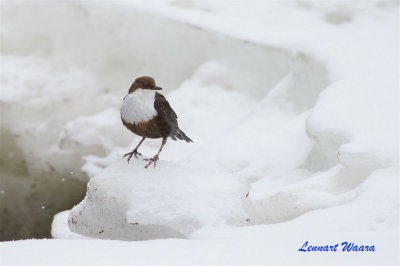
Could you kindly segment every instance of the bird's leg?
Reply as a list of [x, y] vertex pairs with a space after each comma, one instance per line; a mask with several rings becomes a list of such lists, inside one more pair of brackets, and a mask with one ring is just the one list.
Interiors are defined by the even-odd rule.
[[132, 156], [132, 155], [136, 155], [135, 156], [137, 159], [137, 155], [142, 155], [138, 152], [137, 151], [139, 147], [145, 139], [145, 137], [143, 137], [141, 141], [139, 143], [134, 149], [132, 152], [127, 153], [122, 157], [125, 158], [127, 156], [129, 156], [127, 160], [128, 164], [130, 160]]
[[152, 158], [150, 159], [144, 159], [145, 161], [149, 161], [149, 163], [144, 167], [146, 168], [153, 163], [154, 163], [154, 167], [155, 167], [157, 162], [159, 158], [159, 155], [167, 141], [167, 138], [163, 138], [162, 143], [157, 154]]

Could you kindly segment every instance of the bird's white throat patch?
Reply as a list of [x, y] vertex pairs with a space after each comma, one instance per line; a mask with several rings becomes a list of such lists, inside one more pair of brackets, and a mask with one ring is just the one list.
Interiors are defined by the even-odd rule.
[[136, 91], [126, 96], [121, 107], [121, 116], [124, 121], [128, 123], [134, 124], [138, 124], [140, 122], [144, 122], [150, 120], [158, 114], [154, 107], [155, 95], [155, 91], [146, 89], [137, 89]]

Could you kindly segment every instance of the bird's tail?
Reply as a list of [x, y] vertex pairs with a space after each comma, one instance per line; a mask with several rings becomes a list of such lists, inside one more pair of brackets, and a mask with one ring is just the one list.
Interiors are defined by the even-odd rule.
[[176, 135], [175, 135], [178, 139], [183, 140], [184, 140], [189, 143], [190, 142], [194, 142], [187, 136], [186, 135], [186, 134], [178, 128], [176, 132]]

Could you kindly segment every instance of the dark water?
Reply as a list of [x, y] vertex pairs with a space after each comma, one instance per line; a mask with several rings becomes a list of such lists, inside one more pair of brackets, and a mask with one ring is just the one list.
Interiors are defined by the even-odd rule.
[[[26, 156], [15, 142], [15, 138], [7, 130], [0, 130], [0, 241], [34, 238], [50, 238], [51, 225], [54, 215], [59, 212], [65, 210], [70, 209], [84, 198], [86, 187], [86, 183], [78, 180], [87, 180], [86, 176], [78, 170], [58, 170], [53, 167], [41, 171], [37, 170], [33, 173], [29, 169], [26, 163]], [[39, 157], [32, 161], [42, 159]]]
[[86, 188], [86, 184], [65, 175], [50, 176], [46, 174], [40, 176], [11, 175], [2, 171], [0, 181], [0, 241], [36, 238], [50, 238], [51, 225], [54, 215], [61, 211], [69, 209], [82, 200], [85, 194]]

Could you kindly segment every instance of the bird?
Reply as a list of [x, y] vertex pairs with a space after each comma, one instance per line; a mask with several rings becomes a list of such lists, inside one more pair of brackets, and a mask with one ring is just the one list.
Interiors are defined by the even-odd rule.
[[145, 169], [153, 163], [155, 168], [159, 159], [159, 155], [167, 141], [168, 136], [174, 140], [183, 140], [189, 143], [193, 141], [179, 128], [176, 114], [165, 97], [159, 91], [163, 89], [157, 86], [154, 78], [147, 76], [143, 76], [136, 79], [129, 88], [128, 94], [124, 97], [120, 112], [123, 125], [129, 130], [142, 138], [135, 148], [130, 152], [126, 153], [122, 158], [128, 157], [127, 161], [128, 163], [133, 155], [138, 159], [137, 155], [142, 155], [137, 150], [146, 138], [157, 139], [162, 137], [162, 143], [156, 155], [149, 159], [143, 159], [149, 162], [145, 165]]

